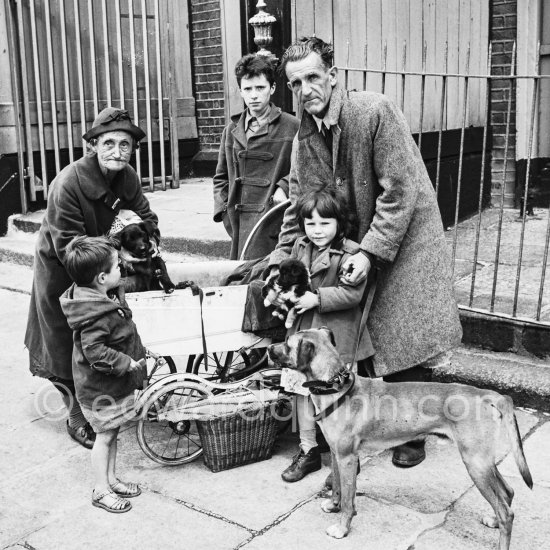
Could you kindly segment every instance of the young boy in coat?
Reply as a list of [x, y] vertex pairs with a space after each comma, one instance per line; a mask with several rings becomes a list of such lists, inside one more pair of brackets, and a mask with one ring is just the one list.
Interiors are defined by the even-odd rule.
[[[302, 261], [310, 271], [312, 291], [307, 291], [297, 302], [295, 307], [299, 315], [293, 327], [289, 329], [288, 334], [303, 330], [325, 326], [332, 330], [340, 356], [350, 369], [357, 362], [373, 355], [374, 351], [367, 330], [362, 334], [356, 354], [357, 339], [362, 313], [360, 305], [367, 284], [367, 280], [353, 287], [342, 283], [346, 276], [342, 268], [345, 262], [360, 249], [358, 244], [346, 238], [349, 230], [349, 214], [345, 200], [333, 190], [322, 190], [303, 195], [297, 202], [296, 209], [300, 226], [307, 236], [297, 239], [290, 256]], [[295, 370], [283, 369], [281, 383], [285, 389], [296, 393], [296, 409], [299, 429], [300, 447], [291, 464], [282, 474], [283, 481], [292, 482], [298, 481], [308, 474], [321, 468], [320, 450], [317, 444], [313, 405], [308, 390], [300, 386], [306, 380], [304, 375]]]
[[67, 247], [65, 266], [74, 283], [60, 298], [61, 307], [73, 332], [74, 342], [72, 364], [76, 395], [84, 415], [97, 434], [91, 457], [95, 481], [92, 497], [92, 504], [109, 512], [120, 513], [129, 511], [133, 505], [126, 499], [141, 494], [138, 484], [120, 481], [115, 474], [117, 447], [117, 436], [121, 425], [134, 418], [134, 389], [142, 389], [146, 374], [145, 351], [126, 302], [117, 293], [120, 280], [120, 271], [118, 255], [108, 238], [79, 236], [72, 240]]

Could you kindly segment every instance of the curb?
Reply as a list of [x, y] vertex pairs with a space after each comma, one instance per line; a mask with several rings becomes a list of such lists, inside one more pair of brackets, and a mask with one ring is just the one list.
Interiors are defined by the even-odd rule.
[[481, 388], [493, 390], [505, 395], [509, 395], [514, 401], [514, 405], [531, 408], [550, 413], [550, 365], [542, 361], [530, 360], [518, 355], [504, 353], [500, 354], [472, 349], [461, 348], [453, 352], [452, 363], [433, 369], [433, 382], [456, 383], [467, 384]]
[[[195, 238], [177, 237], [173, 237], [164, 235], [162, 239], [162, 249], [169, 253], [185, 255], [195, 255], [215, 260], [228, 259], [230, 254], [231, 244], [230, 240], [208, 240]], [[12, 232], [19, 232], [31, 235], [39, 231], [41, 224], [41, 219], [35, 219], [22, 215], [15, 215], [10, 217], [8, 236]], [[8, 261], [25, 265], [32, 265], [33, 259], [32, 255], [18, 253], [10, 249], [4, 249], [0, 238], [0, 258], [4, 261]]]

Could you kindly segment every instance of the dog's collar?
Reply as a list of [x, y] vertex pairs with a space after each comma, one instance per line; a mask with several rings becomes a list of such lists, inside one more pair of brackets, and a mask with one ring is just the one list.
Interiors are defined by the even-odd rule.
[[[327, 417], [339, 407], [344, 401], [347, 395], [351, 390], [354, 386], [355, 380], [355, 376], [350, 370], [345, 378], [350, 378], [347, 386], [338, 398], [333, 402], [314, 416], [313, 418], [316, 422], [322, 420]], [[336, 393], [333, 391], [324, 391], [323, 394], [330, 393]], [[339, 391], [342, 391], [342, 386]]]
[[344, 367], [335, 375], [327, 381], [315, 380], [307, 381], [302, 384], [303, 387], [309, 389], [310, 393], [317, 395], [321, 395], [332, 394], [340, 392], [352, 373], [351, 371]]

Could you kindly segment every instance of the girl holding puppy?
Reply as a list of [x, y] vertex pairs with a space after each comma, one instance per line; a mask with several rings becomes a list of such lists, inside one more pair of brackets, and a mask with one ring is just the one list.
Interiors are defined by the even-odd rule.
[[[357, 334], [362, 312], [360, 305], [368, 281], [353, 287], [343, 283], [347, 275], [341, 269], [349, 257], [360, 251], [359, 245], [346, 237], [350, 232], [349, 213], [345, 199], [333, 190], [324, 189], [303, 195], [298, 201], [296, 208], [300, 225], [306, 236], [296, 240], [290, 257], [301, 260], [309, 270], [312, 290], [305, 293], [296, 303], [296, 310], [299, 315], [293, 327], [289, 328], [288, 335], [300, 330], [325, 326], [333, 331], [337, 348], [344, 362], [350, 364], [353, 360]], [[282, 472], [282, 479], [288, 482], [294, 482], [321, 468], [320, 452], [316, 439], [316, 424], [313, 418], [315, 412], [307, 389], [301, 386], [306, 377], [296, 370], [284, 369], [280, 382], [286, 390], [296, 393], [296, 407], [300, 440], [300, 448], [289, 467]], [[374, 354], [368, 331], [364, 331], [354, 361], [359, 361]]]

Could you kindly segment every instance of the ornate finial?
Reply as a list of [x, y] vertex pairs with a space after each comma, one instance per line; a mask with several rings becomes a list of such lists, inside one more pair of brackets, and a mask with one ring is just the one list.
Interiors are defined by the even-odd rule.
[[259, 55], [269, 56], [273, 57], [273, 54], [264, 47], [272, 43], [273, 39], [271, 35], [271, 28], [276, 19], [275, 17], [265, 11], [266, 3], [262, 0], [258, 0], [256, 7], [259, 12], [249, 19], [249, 24], [253, 26], [255, 36], [254, 39], [255, 44], [260, 48], [256, 54]]

